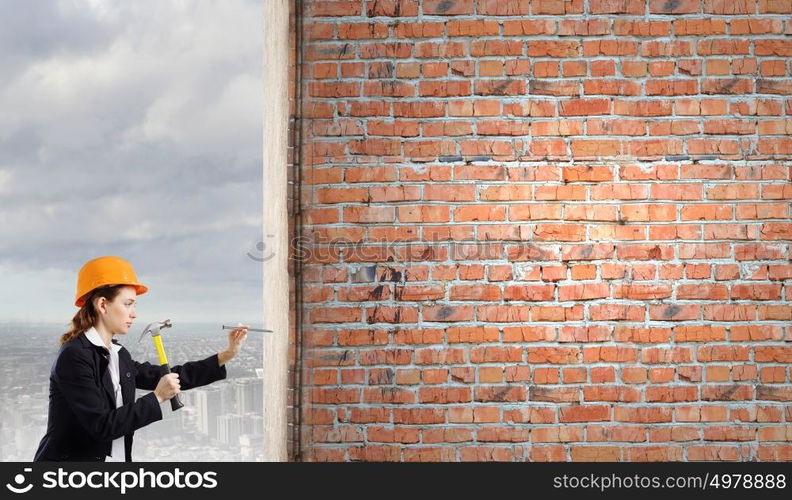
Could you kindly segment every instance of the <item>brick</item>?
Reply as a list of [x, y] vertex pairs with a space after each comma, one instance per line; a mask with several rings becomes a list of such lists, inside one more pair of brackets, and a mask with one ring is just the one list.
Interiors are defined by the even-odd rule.
[[671, 42], [651, 41], [641, 42], [641, 55], [648, 58], [667, 57], [676, 57], [689, 56], [693, 55], [693, 47], [691, 42], [687, 41], [675, 41]]
[[582, 116], [606, 114], [610, 114], [610, 100], [606, 99], [573, 99], [569, 100], [563, 100], [559, 102], [559, 116]]
[[664, 0], [649, 0], [649, 12], [653, 14], [683, 14], [698, 13], [700, 8], [700, 4], [698, 0], [681, 0], [673, 2], [669, 2]]
[[590, 0], [590, 12], [593, 14], [630, 14], [635, 15], [644, 13], [644, 3], [640, 0]]
[[447, 462], [456, 460], [456, 452], [454, 448], [448, 447], [423, 447], [419, 448], [406, 448], [403, 452], [403, 460], [406, 462]]
[[386, 16], [389, 17], [398, 17], [402, 16], [411, 17], [418, 15], [418, 0], [381, 0], [377, 2], [366, 2], [366, 14], [370, 17]]
[[422, 432], [422, 442], [427, 444], [442, 443], [456, 443], [473, 441], [473, 432], [471, 428], [452, 427], [450, 428], [433, 428], [427, 429]]
[[585, 41], [583, 45], [583, 55], [589, 57], [601, 55], [606, 56], [622, 56], [637, 55], [638, 51], [638, 43], [630, 41], [604, 40], [597, 40], [595, 41]]
[[645, 84], [646, 86], [646, 96], [657, 95], [672, 96], [679, 95], [698, 94], [698, 84], [696, 80], [678, 80], [665, 79], [661, 80], [647, 80]]
[[726, 341], [726, 330], [724, 327], [712, 326], [681, 326], [674, 329], [675, 339], [676, 342], [701, 342], [722, 341]]
[[750, 41], [737, 39], [709, 39], [705, 40], [700, 40], [697, 45], [697, 53], [704, 56], [717, 55], [749, 54], [750, 48]]
[[[624, 96], [641, 94], [641, 84], [630, 80], [600, 79], [593, 80], [587, 79], [583, 81], [584, 87], [584, 94], [589, 95], [617, 95]], [[609, 104], [606, 108], [598, 113], [591, 114], [610, 114], [610, 108], [609, 101], [605, 101]], [[615, 74], [615, 70], [608, 73]], [[628, 73], [630, 68], [628, 65]], [[624, 76], [631, 76], [626, 74]], [[560, 103], [563, 104], [565, 100]]]
[[792, 347], [786, 346], [757, 346], [754, 350], [755, 353], [754, 358], [756, 362], [775, 362], [788, 363], [792, 362]]
[[559, 421], [562, 423], [587, 422], [608, 421], [611, 419], [611, 407], [607, 405], [582, 405], [578, 406], [568, 406], [559, 408]]
[[471, 402], [471, 396], [472, 392], [470, 388], [466, 387], [448, 387], [426, 388], [425, 387], [418, 390], [418, 402], [424, 405], [428, 403], [437, 404], [467, 403]]
[[449, 16], [456, 15], [473, 14], [474, 6], [474, 0], [425, 0], [423, 3], [423, 13], [427, 15], [440, 15]]
[[[523, 36], [549, 34], [554, 34], [555, 30], [555, 23], [551, 20], [529, 20], [503, 20], [503, 35], [508, 36], [518, 35]], [[490, 0], [501, 6], [502, 2], [495, 0]]]
[[443, 423], [445, 420], [445, 411], [441, 408], [393, 408], [393, 424], [430, 424]]
[[510, 16], [525, 15], [529, 13], [530, 0], [477, 0], [477, 14], [481, 15]]
[[[401, 22], [395, 26], [394, 31], [395, 38], [432, 38], [440, 36], [443, 32], [443, 23], [423, 22], [419, 23], [409, 22]], [[386, 5], [388, 2], [379, 1], [372, 3], [372, 6]], [[394, 8], [389, 15], [395, 15], [395, 9]], [[370, 17], [373, 11], [369, 10]], [[392, 4], [394, 0], [389, 0]], [[385, 14], [376, 14], [379, 15], [387, 15]]]
[[382, 427], [369, 427], [367, 430], [367, 441], [372, 442], [397, 443], [403, 443], [407, 444], [419, 442], [419, 430], [414, 428], [406, 427], [396, 427], [392, 428]]
[[[676, 35], [717, 35], [726, 33], [726, 21], [721, 19], [699, 18], [693, 19], [681, 19], [673, 21], [674, 30]], [[730, 22], [732, 34], [742, 34], [739, 31], [735, 33], [735, 23], [738, 20], [734, 20]]]
[[513, 461], [514, 457], [513, 452], [510, 448], [496, 447], [477, 446], [475, 447], [464, 447], [459, 450], [461, 461], [487, 462], [496, 461]]
[[[590, 65], [591, 72], [591, 76], [611, 76], [616, 74], [616, 66], [613, 60], [609, 60], [600, 60], [592, 61]], [[627, 92], [634, 92], [636, 87], [635, 85], [629, 87], [629, 83], [621, 86]]]
[[537, 61], [533, 67], [533, 75], [538, 78], [550, 78], [559, 76], [559, 66], [558, 62], [542, 61]]
[[563, 20], [559, 22], [558, 34], [562, 36], [596, 35], [605, 35], [609, 34], [609, 21], [605, 19], [597, 19], [595, 20], [585, 20], [581, 21], [571, 20]]
[[531, 432], [531, 443], [550, 443], [567, 442], [582, 441], [583, 428], [579, 427], [573, 427], [566, 426], [562, 427], [542, 428], [534, 428]]
[[619, 447], [615, 446], [604, 446], [600, 447], [596, 446], [574, 447], [573, 445], [570, 450], [572, 461], [579, 462], [597, 462], [601, 461], [606, 462], [616, 462], [621, 460], [621, 451]]
[[615, 35], [623, 36], [650, 37], [669, 36], [671, 30], [672, 22], [660, 21], [634, 21], [626, 19], [615, 19], [613, 30]]
[[758, 386], [756, 393], [756, 399], [764, 400], [781, 401], [787, 402], [792, 401], [792, 390], [788, 387]]
[[[523, 54], [523, 45], [520, 41], [504, 40], [477, 40], [471, 42], [470, 49], [471, 55], [475, 57], [490, 56], [519, 56]], [[453, 55], [462, 56], [462, 49]]]
[[[673, 75], [675, 71], [676, 65], [674, 62], [666, 61], [651, 61], [648, 65], [650, 75], [657, 77], [668, 76]], [[658, 80], [653, 80], [655, 87], [657, 84]]]
[[628, 383], [641, 384], [647, 381], [647, 369], [644, 367], [623, 367], [621, 370], [621, 379], [624, 383]]
[[686, 402], [698, 400], [698, 388], [695, 386], [681, 386], [669, 387], [656, 386], [652, 387], [647, 387], [645, 395], [646, 402]]
[[430, 306], [423, 309], [423, 319], [426, 321], [438, 321], [447, 322], [471, 320], [473, 319], [473, 310], [472, 306]]
[[588, 347], [584, 349], [584, 361], [585, 363], [601, 361], [606, 362], [614, 362], [637, 361], [638, 352], [636, 349], [625, 347], [618, 347], [608, 346], [606, 347]]
[[568, 80], [558, 81], [534, 79], [528, 81], [528, 86], [527, 93], [535, 95], [568, 96], [580, 96], [580, 81]]
[[550, 57], [559, 58], [581, 56], [581, 45], [576, 41], [546, 41], [538, 40], [527, 42], [526, 47], [528, 57]]
[[626, 460], [640, 462], [658, 462], [681, 461], [683, 456], [683, 449], [680, 447], [656, 446], [652, 447], [642, 446], [629, 448], [625, 450]]
[[733, 1], [719, 0], [704, 0], [703, 11], [704, 13], [715, 14], [736, 15], [741, 14], [750, 14], [756, 12], [756, 5], [754, 1], [750, 0], [737, 0]]
[[590, 370], [590, 378], [592, 383], [604, 383], [615, 382], [616, 378], [615, 373], [615, 369], [612, 367], [592, 367]]
[[527, 392], [525, 387], [507, 385], [507, 386], [476, 387], [474, 397], [474, 401], [481, 402], [525, 402]]
[[739, 451], [737, 447], [731, 446], [691, 446], [687, 448], [688, 460], [695, 461], [735, 461], [739, 459]]
[[499, 26], [496, 21], [478, 20], [462, 20], [458, 21], [452, 21], [447, 23], [447, 31], [449, 36], [470, 36], [472, 37], [497, 35], [499, 31]]
[[587, 426], [588, 441], [598, 442], [607, 441], [613, 441], [618, 442], [622, 441], [631, 442], [646, 442], [647, 429], [643, 426], [596, 425]]
[[733, 78], [724, 78], [720, 79], [704, 79], [701, 83], [701, 92], [705, 94], [749, 94], [753, 92], [753, 82], [747, 79]]
[[614, 421], [623, 422], [650, 423], [658, 423], [671, 422], [672, 418], [672, 409], [669, 407], [620, 407], [618, 406], [614, 408]]
[[654, 116], [664, 116], [671, 115], [673, 102], [669, 101], [630, 101], [614, 100], [614, 114], [618, 115], [637, 116], [643, 116], [647, 117]]
[[527, 347], [528, 363], [545, 363], [560, 364], [577, 363], [580, 357], [580, 350], [577, 348], [562, 348], [540, 347]]
[[753, 393], [752, 386], [744, 385], [706, 385], [701, 387], [701, 399], [707, 401], [735, 401], [748, 400], [753, 398]]
[[638, 402], [641, 398], [641, 394], [639, 390], [631, 387], [609, 386], [587, 386], [583, 388], [584, 394], [584, 401], [601, 401], [624, 402]]

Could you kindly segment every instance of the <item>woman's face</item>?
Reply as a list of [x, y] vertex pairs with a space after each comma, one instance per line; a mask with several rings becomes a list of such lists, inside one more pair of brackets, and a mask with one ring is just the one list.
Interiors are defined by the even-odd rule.
[[126, 334], [131, 326], [136, 316], [136, 289], [131, 286], [125, 286], [120, 289], [118, 294], [112, 302], [101, 301], [99, 305], [100, 321], [103, 321], [105, 327], [114, 334]]

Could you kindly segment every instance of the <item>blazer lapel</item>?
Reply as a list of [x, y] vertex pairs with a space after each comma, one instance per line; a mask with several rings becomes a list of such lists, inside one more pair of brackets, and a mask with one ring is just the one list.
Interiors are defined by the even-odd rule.
[[99, 349], [100, 361], [100, 373], [102, 373], [102, 384], [106, 394], [113, 408], [115, 408], [115, 393], [110, 373], [108, 368], [109, 364], [109, 354]]
[[115, 393], [111, 377], [108, 368], [110, 355], [107, 349], [103, 347], [95, 345], [87, 339], [85, 335], [82, 335], [78, 337], [84, 348], [93, 349], [94, 355], [98, 362], [99, 373], [101, 380], [100, 382], [112, 407], [115, 408]]

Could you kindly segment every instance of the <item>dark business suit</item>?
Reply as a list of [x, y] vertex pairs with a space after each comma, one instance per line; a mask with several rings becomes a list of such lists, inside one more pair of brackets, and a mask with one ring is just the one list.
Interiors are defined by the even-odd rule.
[[[154, 390], [161, 376], [159, 366], [134, 361], [123, 346], [118, 353], [120, 382], [123, 405], [117, 409], [111, 377], [108, 368], [109, 354], [106, 348], [94, 345], [83, 334], [62, 345], [51, 369], [48, 422], [47, 430], [35, 455], [34, 461], [103, 461], [110, 452], [113, 439], [125, 436], [125, 461], [131, 461], [131, 451], [134, 431], [162, 418], [160, 405], [153, 392], [135, 400], [135, 388]], [[203, 386], [226, 377], [226, 368], [219, 365], [217, 354], [200, 361], [189, 362], [171, 369], [178, 374], [182, 390]]]

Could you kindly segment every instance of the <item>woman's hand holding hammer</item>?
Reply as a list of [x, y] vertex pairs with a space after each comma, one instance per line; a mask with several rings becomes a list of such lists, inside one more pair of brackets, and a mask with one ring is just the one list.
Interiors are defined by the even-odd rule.
[[180, 393], [180, 388], [179, 375], [176, 373], [169, 373], [161, 377], [154, 391], [156, 397], [159, 403], [169, 400]]

